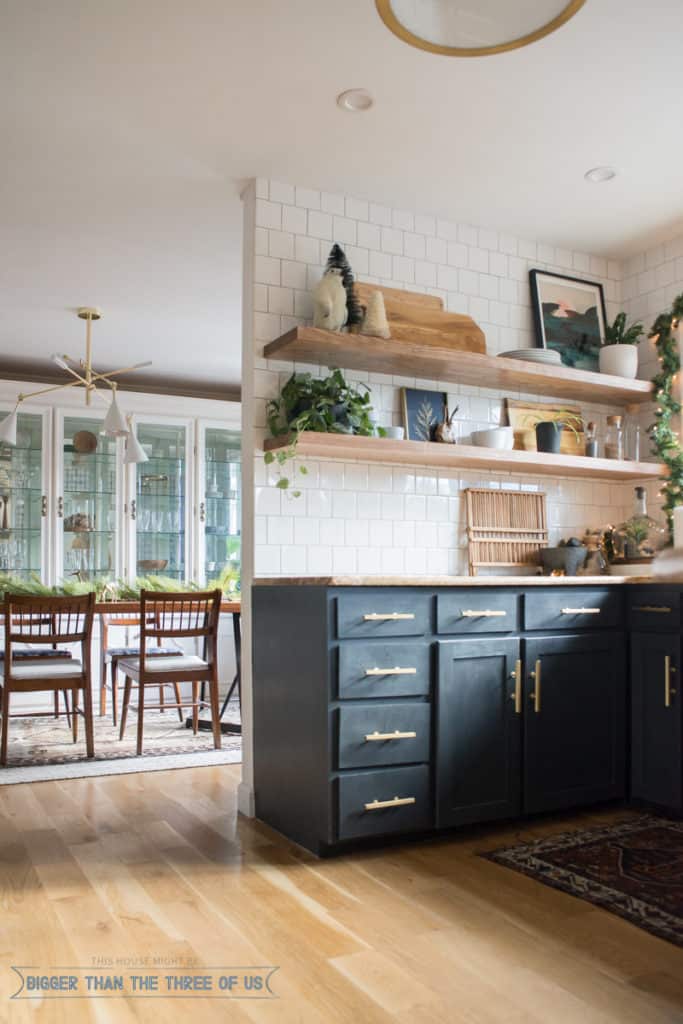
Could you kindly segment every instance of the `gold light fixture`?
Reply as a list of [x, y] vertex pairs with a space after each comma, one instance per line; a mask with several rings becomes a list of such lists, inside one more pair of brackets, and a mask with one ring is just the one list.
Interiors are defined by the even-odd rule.
[[548, 35], [566, 23], [583, 7], [585, 0], [482, 0], [375, 0], [378, 13], [389, 29], [399, 38], [410, 45], [435, 54], [459, 57], [473, 57], [497, 54], [526, 46]]
[[131, 463], [147, 462], [147, 455], [137, 441], [129, 418], [125, 417], [118, 404], [116, 394], [117, 382], [111, 378], [151, 365], [150, 360], [104, 373], [97, 372], [92, 365], [92, 323], [102, 318], [102, 313], [95, 307], [80, 307], [77, 312], [78, 317], [86, 321], [86, 350], [84, 359], [76, 360], [67, 354], [53, 354], [52, 359], [55, 364], [71, 375], [72, 379], [65, 383], [51, 386], [28, 393], [20, 393], [13, 411], [0, 423], [0, 441], [12, 446], [16, 445], [17, 435], [17, 413], [20, 404], [28, 399], [65, 389], [83, 387], [85, 391], [85, 405], [90, 406], [94, 394], [107, 404], [108, 400], [97, 386], [98, 382], [111, 389], [111, 399], [103, 425], [103, 432], [110, 437], [126, 437], [126, 455], [124, 461]]

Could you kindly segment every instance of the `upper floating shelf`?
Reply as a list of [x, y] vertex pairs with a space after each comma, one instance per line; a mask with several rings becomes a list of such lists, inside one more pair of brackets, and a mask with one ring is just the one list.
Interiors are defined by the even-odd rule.
[[348, 369], [354, 369], [433, 380], [610, 405], [634, 405], [651, 400], [652, 387], [649, 381], [634, 380], [603, 374], [515, 360], [455, 349], [435, 340], [431, 342], [375, 338], [361, 335], [336, 333], [310, 327], [299, 326], [266, 345], [263, 352], [266, 358], [282, 359]]

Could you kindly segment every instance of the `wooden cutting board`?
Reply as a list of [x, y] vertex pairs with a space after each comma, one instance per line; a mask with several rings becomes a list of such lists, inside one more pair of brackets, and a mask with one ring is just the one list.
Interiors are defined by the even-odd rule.
[[436, 296], [390, 288], [363, 282], [356, 282], [356, 293], [361, 304], [365, 307], [372, 292], [379, 291], [383, 294], [392, 339], [399, 341], [403, 340], [450, 347], [454, 349], [480, 353], [486, 353], [485, 335], [473, 319], [467, 315], [445, 312], [442, 299]]
[[539, 419], [539, 413], [545, 419], [552, 421], [570, 415], [578, 418], [575, 422], [576, 432], [566, 428], [561, 432], [560, 453], [571, 455], [585, 455], [585, 440], [581, 410], [577, 407], [564, 405], [557, 403], [541, 403], [505, 398], [509, 425], [514, 429], [514, 448], [518, 450], [537, 451], [535, 425]]

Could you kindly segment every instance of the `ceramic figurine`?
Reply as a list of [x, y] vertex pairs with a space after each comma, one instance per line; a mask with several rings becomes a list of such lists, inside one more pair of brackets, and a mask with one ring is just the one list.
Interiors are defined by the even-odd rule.
[[347, 293], [342, 281], [342, 272], [337, 268], [333, 268], [326, 271], [316, 286], [313, 293], [314, 313], [313, 323], [314, 327], [339, 332], [346, 322], [347, 314]]
[[452, 444], [456, 443], [456, 434], [453, 421], [459, 407], [456, 405], [450, 415], [446, 404], [444, 404], [443, 419], [441, 423], [436, 424], [434, 431], [434, 441], [441, 443], [448, 443]]
[[391, 334], [386, 314], [384, 299], [382, 292], [378, 291], [373, 291], [369, 297], [367, 307], [361, 329], [361, 334], [387, 339], [391, 338]]

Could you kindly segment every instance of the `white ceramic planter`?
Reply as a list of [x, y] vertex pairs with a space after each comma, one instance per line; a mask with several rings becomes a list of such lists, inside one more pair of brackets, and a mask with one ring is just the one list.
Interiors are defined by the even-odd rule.
[[638, 370], [638, 345], [615, 344], [602, 347], [599, 352], [599, 372], [632, 379], [636, 378]]

